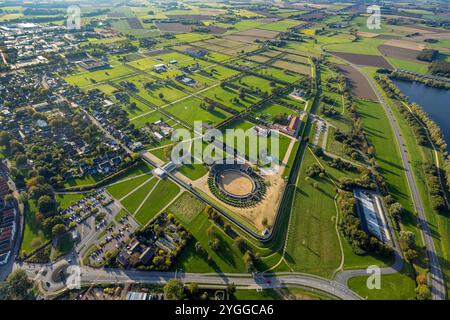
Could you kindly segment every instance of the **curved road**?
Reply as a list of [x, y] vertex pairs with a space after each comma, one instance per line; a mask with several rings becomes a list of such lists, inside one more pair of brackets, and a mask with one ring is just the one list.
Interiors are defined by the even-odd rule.
[[[185, 283], [197, 283], [202, 285], [223, 286], [230, 284], [234, 284], [242, 289], [266, 289], [286, 287], [301, 287], [318, 290], [344, 300], [360, 300], [362, 298], [347, 287], [339, 282], [312, 275], [300, 273], [292, 273], [288, 272], [275, 274], [266, 275], [242, 273], [233, 274], [225, 273], [184, 273], [129, 270], [115, 269], [96, 269], [88, 267], [81, 267], [81, 284], [129, 283], [163, 284], [172, 279], [177, 278], [181, 280]], [[40, 285], [41, 291], [48, 296], [53, 296], [63, 291], [67, 288], [63, 282], [55, 282], [52, 276], [54, 272], [64, 265], [69, 265], [68, 261], [63, 259], [53, 264], [43, 265], [22, 264], [15, 267], [26, 270], [30, 277], [36, 280], [41, 280]]]
[[398, 125], [389, 106], [380, 92], [373, 79], [363, 72], [355, 65], [346, 60], [348, 64], [363, 75], [368, 82], [375, 93], [380, 103], [383, 107], [387, 115], [395, 136], [399, 149], [405, 171], [413, 202], [414, 207], [418, 215], [418, 220], [420, 224], [426, 248], [426, 252], [429, 259], [430, 272], [431, 276], [431, 291], [433, 300], [444, 300], [446, 296], [446, 289], [443, 276], [430, 229], [428, 224], [423, 206], [413, 174], [405, 144]]

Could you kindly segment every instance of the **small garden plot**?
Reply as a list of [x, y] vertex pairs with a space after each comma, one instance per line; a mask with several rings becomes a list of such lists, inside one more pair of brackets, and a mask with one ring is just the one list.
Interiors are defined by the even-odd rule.
[[98, 82], [110, 81], [123, 76], [129, 75], [134, 72], [125, 66], [120, 65], [107, 69], [90, 72], [85, 72], [65, 77], [65, 81], [72, 85], [75, 85], [81, 87], [85, 87], [89, 85], [94, 84]]
[[232, 41], [228, 41], [224, 39], [220, 38], [215, 38], [207, 40], [206, 40], [203, 42], [227, 48], [233, 48], [242, 46], [242, 44], [237, 42]]
[[129, 53], [131, 54], [127, 54], [122, 57], [124, 61], [128, 61], [131, 62], [142, 59], [145, 57], [137, 53]]
[[263, 38], [264, 39], [271, 39], [276, 38], [279, 34], [279, 32], [273, 31], [271, 31], [267, 29], [263, 30], [254, 28], [256, 29], [250, 29], [243, 31], [241, 31], [235, 34], [237, 36], [241, 36], [245, 37], [252, 38], [255, 40]]
[[271, 59], [270, 57], [262, 55], [254, 55], [246, 57], [247, 60], [249, 60], [261, 63], [265, 63]]
[[130, 27], [127, 20], [123, 19], [117, 19], [110, 22], [113, 29], [116, 30], [124, 35], [133, 36], [137, 38], [152, 37], [160, 34], [159, 30], [139, 29], [135, 29]]
[[262, 78], [251, 75], [252, 76], [245, 76], [234, 83], [236, 83], [241, 86], [251, 90], [254, 91], [260, 91], [261, 93], [265, 93], [272, 94], [273, 89], [282, 86], [278, 84]]
[[283, 21], [279, 21], [263, 25], [258, 27], [260, 29], [270, 30], [275, 31], [285, 32], [289, 29], [299, 25], [303, 22], [292, 20], [281, 20]]
[[291, 83], [295, 82], [299, 80], [304, 76], [300, 74], [289, 70], [283, 69], [285, 70], [269, 67], [265, 68], [262, 68], [257, 70], [258, 73], [267, 76], [271, 77], [278, 80], [286, 82]]
[[222, 62], [230, 59], [231, 57], [227, 55], [215, 52], [210, 52], [205, 56], [210, 60], [216, 62]]
[[245, 53], [249, 53], [254, 51], [260, 48], [261, 47], [257, 44], [250, 44], [252, 43], [246, 44], [240, 43], [241, 45], [237, 47], [225, 49], [221, 51], [222, 53], [233, 56], [240, 55]]
[[147, 181], [147, 183], [146, 183], [137, 190], [133, 192], [128, 194], [121, 202], [124, 208], [129, 212], [132, 214], [134, 214], [144, 200], [146, 196], [150, 193], [155, 186], [156, 184], [159, 180], [156, 178], [152, 178]]
[[145, 225], [170, 203], [180, 192], [180, 188], [175, 183], [170, 180], [166, 179], [167, 180], [160, 180], [158, 184], [149, 197], [145, 201], [139, 211], [135, 214], [135, 218], [141, 225]]
[[181, 99], [187, 95], [186, 93], [175, 88], [169, 85], [164, 84], [162, 85], [154, 83], [146, 88], [141, 90], [137, 94], [142, 97], [157, 106], [160, 107]]
[[281, 52], [274, 50], [266, 50], [266, 51], [259, 53], [262, 55], [270, 57], [275, 57], [281, 54], [283, 52]]
[[273, 66], [287, 70], [293, 71], [298, 73], [307, 75], [311, 75], [311, 66], [302, 64], [289, 62], [284, 60], [277, 60], [272, 64]]
[[310, 63], [308, 58], [303, 56], [292, 54], [288, 54], [284, 56], [283, 59], [292, 61], [304, 64], [309, 65]]
[[232, 115], [215, 107], [213, 110], [209, 111], [202, 107], [202, 100], [194, 97], [189, 98], [167, 107], [165, 110], [170, 113], [175, 117], [186, 123], [190, 126], [193, 126], [194, 121], [202, 121], [208, 123], [212, 125], [216, 125], [225, 120]]
[[221, 86], [217, 86], [206, 91], [201, 94], [202, 96], [206, 97], [226, 106], [234, 109], [238, 111], [241, 111], [250, 106], [260, 101], [260, 98], [244, 93], [240, 94], [236, 89], [228, 87], [222, 88]]
[[246, 68], [254, 68], [256, 67], [260, 65], [254, 62], [242, 59], [237, 59], [232, 62], [234, 66], [240, 66]]

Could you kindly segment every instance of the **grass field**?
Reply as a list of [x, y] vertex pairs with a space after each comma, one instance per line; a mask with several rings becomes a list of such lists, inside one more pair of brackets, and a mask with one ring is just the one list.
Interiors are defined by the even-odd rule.
[[133, 70], [130, 69], [123, 65], [118, 65], [110, 68], [91, 72], [83, 71], [80, 70], [80, 73], [75, 74], [64, 77], [67, 82], [72, 85], [76, 85], [80, 87], [84, 87], [100, 82], [110, 81], [116, 78], [129, 75], [133, 73]]
[[175, 214], [178, 219], [183, 223], [188, 224], [192, 222], [192, 220], [196, 218], [198, 214], [202, 212], [205, 208], [205, 204], [194, 197], [194, 196], [187, 192], [185, 192], [166, 210], [169, 212]]
[[349, 278], [348, 287], [363, 297], [372, 300], [407, 300], [414, 299], [415, 295], [415, 280], [404, 274], [396, 273], [398, 274], [386, 275], [382, 275], [381, 280], [381, 289], [368, 289], [366, 282], [368, 277], [365, 276], [361, 277]]
[[[290, 83], [297, 81], [303, 77], [298, 73], [288, 70], [283, 70], [275, 68], [268, 67], [266, 68], [258, 69], [257, 73], [274, 78], [278, 80]], [[307, 68], [310, 69], [309, 65]]]
[[65, 209], [69, 207], [76, 202], [84, 197], [84, 194], [80, 193], [78, 194], [57, 194], [56, 196], [56, 200], [58, 203], [60, 208], [64, 210]]
[[428, 65], [426, 64], [416, 62], [408, 60], [393, 58], [389, 57], [388, 56], [387, 61], [396, 68], [424, 74], [428, 74]]
[[22, 241], [20, 248], [20, 255], [26, 254], [37, 248], [45, 242], [49, 240], [44, 234], [41, 226], [36, 219], [35, 215], [37, 211], [36, 205], [33, 200], [29, 200], [26, 206], [25, 211], [25, 226], [23, 234]]
[[412, 203], [409, 195], [409, 191], [403, 166], [396, 144], [390, 142], [395, 141], [391, 127], [387, 117], [381, 105], [369, 101], [357, 100], [358, 112], [363, 123], [370, 144], [374, 146], [376, 151], [376, 159], [383, 175], [386, 180], [388, 190], [395, 199], [404, 206], [406, 212], [403, 216], [402, 221], [406, 228], [416, 234], [416, 238], [418, 241], [421, 237], [416, 226], [416, 220], [414, 216]]
[[114, 198], [119, 199], [126, 195], [140, 185], [151, 178], [152, 177], [150, 173], [142, 176], [140, 176], [130, 179], [132, 180], [127, 180], [111, 185], [107, 187], [107, 190]]
[[181, 120], [191, 126], [193, 126], [194, 121], [201, 121], [209, 123], [214, 125], [219, 123], [227, 119], [231, 115], [224, 111], [217, 108], [210, 112], [200, 107], [202, 101], [195, 97], [191, 97], [184, 100], [169, 106], [164, 110], [170, 113], [175, 117]]
[[156, 178], [152, 178], [147, 181], [147, 183], [142, 186], [137, 190], [129, 195], [121, 201], [122, 205], [132, 214], [136, 213], [136, 211], [141, 203], [143, 202], [145, 198], [152, 190], [158, 182], [159, 180]]
[[223, 88], [219, 86], [210, 89], [202, 93], [201, 95], [238, 111], [241, 111], [250, 106], [256, 103], [262, 99], [248, 94], [241, 99], [238, 91], [234, 89], [229, 87]]
[[273, 88], [271, 85], [271, 81], [258, 77], [252, 75], [250, 76], [245, 76], [240, 79], [235, 83], [251, 90], [261, 90], [262, 93], [267, 92], [265, 93], [271, 94], [274, 87], [280, 87], [280, 85], [276, 83], [275, 83]]
[[160, 180], [156, 187], [151, 194], [145, 201], [142, 206], [135, 214], [135, 218], [141, 225], [145, 225], [158, 213], [174, 199], [176, 195], [180, 192], [180, 188], [175, 183], [170, 180], [166, 179], [167, 180]]
[[331, 44], [327, 45], [326, 48], [329, 51], [349, 53], [372, 55], [381, 55], [377, 47], [386, 41], [385, 39], [369, 38], [362, 38], [359, 40], [351, 43]]

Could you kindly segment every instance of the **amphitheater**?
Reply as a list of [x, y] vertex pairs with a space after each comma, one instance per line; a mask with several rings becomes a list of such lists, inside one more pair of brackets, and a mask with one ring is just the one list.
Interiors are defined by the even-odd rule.
[[242, 164], [216, 164], [211, 167], [208, 183], [210, 190], [221, 200], [231, 205], [238, 207], [246, 207], [254, 205], [262, 199], [266, 191], [266, 187], [261, 177], [254, 173], [250, 165]]

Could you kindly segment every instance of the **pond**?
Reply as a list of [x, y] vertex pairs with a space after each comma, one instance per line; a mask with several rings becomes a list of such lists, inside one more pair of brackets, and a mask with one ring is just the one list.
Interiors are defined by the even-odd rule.
[[398, 88], [409, 98], [410, 102], [414, 102], [421, 106], [424, 111], [427, 112], [431, 119], [437, 123], [441, 129], [446, 141], [448, 145], [448, 149], [450, 152], [450, 90], [433, 88], [420, 83], [393, 79], [393, 81]]

